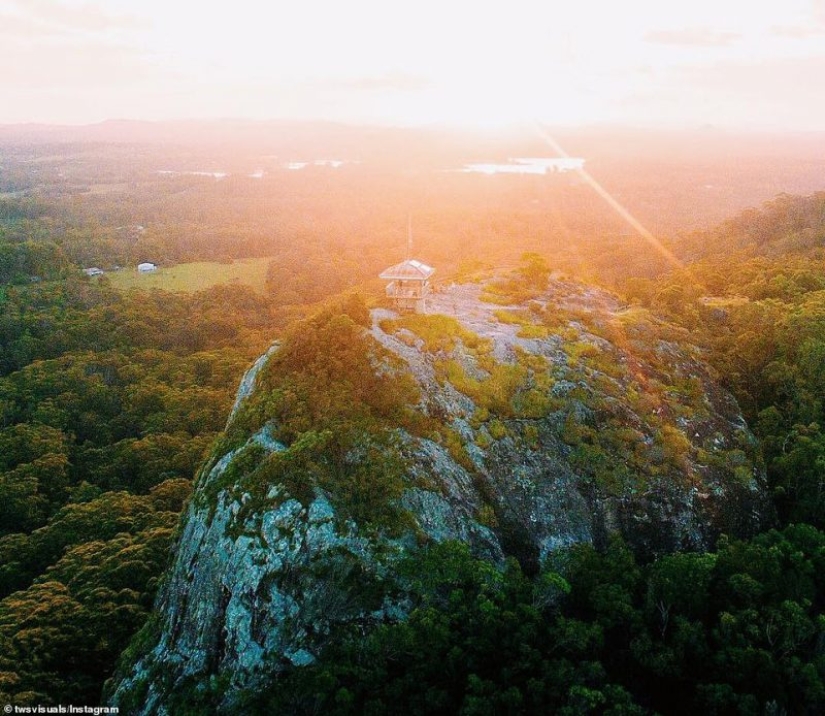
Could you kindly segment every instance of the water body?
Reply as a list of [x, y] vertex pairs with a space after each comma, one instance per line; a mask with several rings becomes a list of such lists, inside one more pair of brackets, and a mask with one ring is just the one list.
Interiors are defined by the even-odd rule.
[[499, 174], [503, 173], [514, 174], [525, 174], [542, 175], [580, 170], [584, 167], [585, 159], [578, 157], [533, 157], [529, 158], [514, 158], [505, 163], [477, 163], [465, 165], [461, 171], [468, 173]]
[[319, 159], [321, 160], [305, 161], [293, 161], [284, 163], [282, 166], [287, 169], [294, 170], [298, 170], [306, 168], [308, 166], [338, 168], [348, 162], [341, 160]]
[[225, 172], [195, 171], [186, 171], [164, 170], [159, 170], [155, 173], [162, 175], [171, 176], [185, 175], [210, 177], [219, 180], [224, 178], [229, 175]]

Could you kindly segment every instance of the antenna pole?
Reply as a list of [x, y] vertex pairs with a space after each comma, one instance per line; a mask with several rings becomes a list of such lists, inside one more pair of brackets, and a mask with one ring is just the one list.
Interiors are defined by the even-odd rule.
[[411, 213], [408, 213], [408, 233], [407, 260], [411, 259], [412, 255], [413, 238], [412, 229], [411, 217]]

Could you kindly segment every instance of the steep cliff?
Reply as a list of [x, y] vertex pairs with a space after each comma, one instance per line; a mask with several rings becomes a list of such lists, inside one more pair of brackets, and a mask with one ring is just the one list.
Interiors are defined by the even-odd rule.
[[617, 532], [641, 555], [710, 547], [720, 532], [746, 536], [759, 527], [764, 507], [761, 472], [752, 438], [733, 399], [715, 384], [688, 337], [639, 309], [624, 309], [607, 293], [559, 279], [538, 290], [528, 276], [508, 283], [455, 286], [432, 297], [427, 314], [400, 316], [386, 310], [367, 311], [356, 301], [303, 323], [260, 360], [244, 380], [225, 435], [199, 476], [196, 492], [184, 516], [174, 560], [152, 620], [133, 645], [112, 697], [127, 713], [166, 714], [176, 699], [210, 699], [229, 714], [241, 693], [264, 683], [279, 671], [314, 661], [332, 628], [347, 622], [362, 628], [405, 616], [404, 587], [392, 570], [401, 555], [429, 541], [460, 540], [495, 564], [514, 555], [529, 573], [554, 551], [581, 540], [601, 544]]

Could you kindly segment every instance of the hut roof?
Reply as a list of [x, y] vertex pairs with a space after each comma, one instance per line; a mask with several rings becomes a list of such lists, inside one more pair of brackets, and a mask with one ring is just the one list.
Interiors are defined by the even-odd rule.
[[435, 271], [435, 269], [417, 260], [409, 259], [386, 269], [378, 276], [382, 279], [389, 280], [424, 280], [430, 277]]

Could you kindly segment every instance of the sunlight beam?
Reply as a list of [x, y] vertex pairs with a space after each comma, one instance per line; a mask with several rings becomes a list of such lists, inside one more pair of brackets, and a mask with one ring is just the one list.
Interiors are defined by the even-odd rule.
[[[646, 241], [674, 267], [680, 270], [686, 270], [685, 265], [666, 247], [637, 219], [593, 177], [582, 167], [574, 169], [592, 189], [627, 223]], [[562, 157], [571, 157], [560, 145], [537, 121], [533, 124], [539, 136]]]

